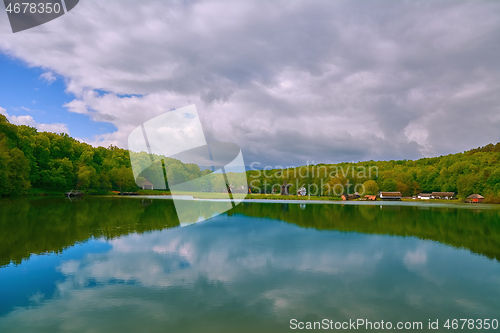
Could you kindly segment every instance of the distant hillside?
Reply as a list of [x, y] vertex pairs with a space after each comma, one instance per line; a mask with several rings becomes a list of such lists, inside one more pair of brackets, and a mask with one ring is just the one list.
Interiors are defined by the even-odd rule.
[[488, 202], [500, 202], [500, 142], [495, 145], [492, 144], [465, 152], [436, 157], [413, 160], [371, 161], [353, 163], [323, 164], [305, 166], [283, 170], [269, 170], [265, 172], [258, 170], [248, 172], [250, 184], [254, 188], [264, 192], [271, 193], [273, 189], [273, 184], [282, 184], [286, 180], [288, 184], [292, 184], [290, 188], [290, 193], [295, 193], [299, 187], [304, 186], [310, 189], [311, 195], [319, 188], [319, 195], [340, 196], [339, 192], [333, 193], [335, 188], [343, 188], [351, 193], [360, 189], [356, 184], [365, 184], [366, 194], [375, 194], [379, 191], [399, 191], [405, 196], [412, 196], [421, 192], [448, 191], [457, 193], [459, 198], [465, 198], [471, 194], [476, 193], [485, 196]]
[[468, 153], [487, 152], [500, 152], [500, 143], [495, 144], [497, 145], [489, 144], [483, 147], [481, 147], [468, 151]]

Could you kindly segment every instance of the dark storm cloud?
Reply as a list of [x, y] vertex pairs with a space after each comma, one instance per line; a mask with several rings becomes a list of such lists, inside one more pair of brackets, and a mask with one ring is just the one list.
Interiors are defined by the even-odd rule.
[[[232, 141], [242, 146], [248, 164], [254, 161], [274, 165], [299, 165], [308, 161], [325, 162], [377, 159], [413, 158], [460, 151], [500, 140], [500, 71], [498, 59], [500, 55], [500, 3], [492, 1], [380, 1], [206, 1], [202, 2], [130, 1], [83, 2], [70, 13], [38, 29], [73, 31], [72, 34], [27, 34], [5, 35], [0, 42], [0, 49], [35, 66], [46, 68], [66, 78], [69, 91], [77, 95], [77, 99], [67, 105], [69, 110], [112, 122], [119, 130], [88, 140], [104, 145], [112, 143], [124, 146], [128, 134], [132, 128], [160, 113], [192, 103], [197, 105], [209, 140]], [[140, 94], [136, 97], [120, 97], [115, 94]], [[96, 89], [108, 91], [105, 95], [93, 94]]]

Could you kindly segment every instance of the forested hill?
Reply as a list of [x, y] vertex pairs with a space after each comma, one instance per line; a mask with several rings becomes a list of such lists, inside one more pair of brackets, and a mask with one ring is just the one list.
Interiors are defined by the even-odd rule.
[[112, 146], [108, 148], [101, 147], [95, 148], [88, 144], [80, 142], [66, 134], [58, 134], [46, 132], [38, 132], [35, 128], [27, 126], [17, 126], [9, 123], [4, 116], [0, 114], [0, 195], [25, 194], [30, 187], [59, 190], [81, 189], [99, 191], [108, 191], [112, 189], [134, 190], [136, 187], [131, 170], [128, 151]]
[[[113, 146], [96, 148], [72, 138], [68, 135], [45, 132], [38, 132], [34, 127], [11, 125], [4, 116], [0, 114], [0, 195], [4, 196], [27, 193], [30, 188], [36, 188], [60, 190], [80, 189], [96, 193], [106, 193], [111, 190], [133, 191], [138, 190], [133, 177], [128, 151]], [[306, 178], [291, 169], [280, 172], [276, 170], [267, 171], [265, 175], [262, 171], [248, 171], [249, 181], [253, 189], [258, 187], [261, 192], [272, 192], [272, 184], [282, 184], [285, 179], [292, 185], [290, 192], [295, 194], [297, 185], [302, 186], [316, 185], [320, 189], [318, 194], [325, 195], [325, 189], [339, 183], [344, 184], [348, 181], [352, 184], [368, 182], [367, 191], [400, 191], [406, 196], [414, 195], [420, 192], [443, 191], [453, 191], [463, 198], [473, 193], [480, 193], [492, 201], [500, 199], [500, 142], [457, 154], [416, 160], [384, 161], [373, 161], [302, 167], [308, 169]], [[184, 165], [177, 161], [170, 161], [179, 164], [175, 169], [187, 180], [201, 176], [203, 172], [191, 165]], [[378, 172], [359, 173], [360, 168], [372, 168], [377, 167]], [[318, 169], [328, 171], [317, 173]], [[316, 168], [316, 172], [312, 173], [312, 168]], [[338, 171], [334, 176], [331, 171]]]
[[405, 196], [412, 196], [422, 192], [444, 191], [455, 192], [462, 200], [475, 192], [486, 197], [486, 202], [495, 202], [500, 203], [500, 142], [496, 145], [492, 144], [465, 152], [430, 158], [423, 158], [415, 160], [368, 161], [355, 163], [321, 164], [282, 170], [269, 170], [265, 172], [258, 170], [248, 171], [249, 179], [252, 187], [268, 193], [272, 191], [272, 184], [281, 184], [286, 180], [288, 184], [293, 184], [290, 188], [290, 193], [295, 193], [298, 186], [306, 186], [311, 194], [318, 188], [320, 195], [332, 195], [331, 189], [339, 185], [348, 190], [352, 193], [357, 190], [354, 185], [359, 184], [365, 184], [366, 194], [375, 194], [379, 191], [399, 191]]
[[[27, 126], [18, 126], [9, 123], [5, 116], [0, 115], [0, 196], [26, 194], [31, 187], [45, 190], [66, 191], [76, 189], [95, 194], [107, 194], [110, 190], [125, 191], [134, 191], [138, 190], [132, 171], [128, 150], [112, 146], [107, 148], [101, 147], [96, 148], [72, 138], [66, 134], [58, 134], [47, 132], [38, 132], [35, 128]], [[198, 178], [209, 171], [201, 171], [198, 166], [191, 164], [186, 164], [171, 158], [164, 158], [164, 162], [169, 168], [168, 176], [177, 183]]]
[[468, 151], [468, 153], [487, 152], [500, 152], [500, 143], [495, 144], [497, 145], [489, 144], [483, 147], [481, 147]]

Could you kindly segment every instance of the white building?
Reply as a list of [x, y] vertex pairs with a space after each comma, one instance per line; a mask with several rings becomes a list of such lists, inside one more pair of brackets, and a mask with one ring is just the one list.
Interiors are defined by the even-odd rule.
[[426, 200], [430, 200], [431, 198], [431, 193], [419, 193], [417, 197], [419, 198], [417, 199]]

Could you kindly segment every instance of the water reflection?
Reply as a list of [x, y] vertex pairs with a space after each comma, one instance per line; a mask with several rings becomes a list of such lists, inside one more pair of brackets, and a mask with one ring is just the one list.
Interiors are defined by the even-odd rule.
[[[111, 239], [132, 233], [142, 233], [180, 226], [172, 200], [139, 199], [133, 198], [88, 198], [72, 203], [62, 198], [41, 198], [43, 199], [0, 200], [0, 267], [12, 262], [20, 263], [34, 254], [59, 253], [71, 246], [95, 238]], [[498, 260], [500, 256], [500, 209], [471, 210], [452, 207], [384, 206], [382, 210], [378, 205], [338, 205], [271, 203], [252, 203], [244, 202], [229, 212], [229, 216], [240, 215], [259, 218], [268, 218], [288, 222], [302, 227], [323, 230], [353, 231], [362, 233], [410, 236], [436, 241], [459, 248], [465, 248], [482, 255]], [[196, 209], [183, 213], [210, 218], [210, 212], [217, 211], [221, 202], [199, 201]]]
[[[442, 318], [493, 318], [500, 307], [500, 264], [496, 261], [432, 241], [386, 235], [347, 232], [347, 222], [338, 221], [337, 217], [345, 216], [355, 230], [369, 232], [378, 224], [381, 233], [387, 234], [394, 217], [388, 216], [384, 225], [376, 210], [357, 211], [340, 206], [327, 212], [334, 215], [326, 221], [321, 209], [308, 205], [303, 209], [298, 205], [286, 206], [261, 204], [244, 206], [234, 214], [221, 216], [186, 228], [170, 228], [168, 223], [149, 225], [133, 224], [113, 225], [112, 213], [105, 222], [97, 218], [87, 220], [100, 226], [96, 229], [78, 223], [66, 229], [80, 236], [85, 229], [93, 238], [80, 246], [67, 249], [58, 256], [36, 256], [16, 267], [11, 265], [0, 270], [0, 279], [3, 286], [13, 284], [22, 272], [41, 267], [51, 271], [52, 275], [32, 276], [29, 284], [53, 283], [53, 291], [42, 288], [31, 289], [23, 295], [30, 304], [19, 306], [16, 299], [0, 298], [11, 304], [0, 318], [0, 332], [53, 332], [57, 331], [98, 332], [163, 332], [167, 331], [182, 332], [276, 332], [289, 331], [288, 321], [292, 318], [307, 320], [365, 318], [373, 320], [423, 320]], [[145, 207], [137, 200], [136, 211], [154, 208], [156, 202]], [[410, 224], [402, 230], [418, 230], [411, 219], [403, 221]], [[261, 217], [274, 207], [274, 219]], [[168, 205], [163, 202], [163, 209], [152, 210], [161, 216]], [[143, 215], [136, 213], [137, 221], [150, 221]], [[308, 228], [298, 228], [308, 220]], [[398, 215], [406, 209], [390, 212]], [[296, 210], [305, 211], [304, 215], [297, 215]], [[326, 224], [321, 229], [313, 223]], [[57, 223], [48, 229], [54, 232]], [[294, 215], [295, 223], [289, 223]]]
[[282, 204], [270, 203], [256, 204], [247, 202], [238, 206], [228, 214], [242, 214], [246, 216], [261, 217], [267, 217], [298, 225], [302, 227], [326, 230], [352, 231], [366, 233], [405, 236], [411, 236], [440, 242], [459, 248], [465, 248], [490, 258], [500, 259], [500, 209], [481, 209], [475, 210], [459, 208], [452, 206], [431, 206], [380, 205], [373, 204], [365, 205], [345, 205], [333, 204], [328, 205], [316, 204]]

